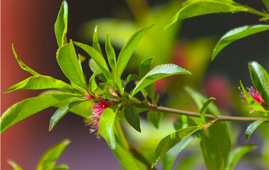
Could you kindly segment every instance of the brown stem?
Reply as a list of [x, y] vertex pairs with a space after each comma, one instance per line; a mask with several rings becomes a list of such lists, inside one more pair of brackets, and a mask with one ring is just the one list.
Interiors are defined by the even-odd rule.
[[[132, 105], [138, 107], [147, 109], [152, 110], [169, 113], [171, 113], [183, 115], [195, 117], [200, 117], [200, 113], [175, 109], [159, 106], [153, 106], [140, 104], [136, 103], [132, 103]], [[243, 122], [252, 122], [263, 118], [245, 117], [227, 116], [218, 116], [206, 114], [206, 118], [210, 120], [225, 121]], [[269, 122], [269, 120], [264, 121], [267, 122]]]

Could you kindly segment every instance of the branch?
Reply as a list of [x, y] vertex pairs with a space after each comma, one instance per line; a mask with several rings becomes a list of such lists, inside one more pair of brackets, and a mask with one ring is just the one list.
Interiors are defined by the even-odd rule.
[[[159, 106], [153, 106], [140, 104], [136, 103], [132, 103], [132, 105], [136, 107], [143, 108], [151, 110], [163, 112], [170, 113], [178, 114], [183, 115], [195, 117], [200, 117], [200, 113], [175, 109]], [[242, 122], [253, 122], [264, 118], [245, 117], [227, 116], [218, 116], [206, 114], [206, 118], [210, 120], [225, 121]], [[269, 122], [269, 120], [264, 121], [267, 122]]]

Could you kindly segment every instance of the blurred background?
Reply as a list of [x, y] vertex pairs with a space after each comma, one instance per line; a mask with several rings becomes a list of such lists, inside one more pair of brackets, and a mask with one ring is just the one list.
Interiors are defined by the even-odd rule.
[[[111, 0], [88, 1], [78, 0], [74, 1], [68, 0], [69, 9], [68, 38], [90, 44], [94, 26], [98, 25], [100, 43], [103, 44], [106, 33], [110, 35], [112, 43], [118, 52], [129, 36], [136, 30], [152, 24], [156, 24], [141, 41], [128, 67], [130, 72], [135, 73], [139, 62], [148, 57], [155, 56], [156, 64], [167, 63], [175, 63], [192, 72], [194, 76], [186, 77], [174, 77], [156, 82], [156, 89], [161, 95], [160, 105], [181, 109], [187, 109], [197, 111], [190, 97], [181, 89], [185, 85], [189, 85], [198, 90], [209, 97], [216, 97], [216, 103], [224, 114], [228, 114], [244, 116], [249, 116], [249, 111], [239, 97], [240, 93], [237, 89], [240, 80], [247, 86], [251, 86], [247, 63], [254, 60], [260, 63], [265, 69], [269, 70], [269, 36], [268, 31], [251, 36], [235, 42], [225, 48], [212, 63], [210, 59], [212, 50], [218, 39], [226, 32], [236, 27], [258, 23], [259, 17], [251, 14], [242, 13], [234, 14], [213, 14], [187, 19], [181, 23], [176, 24], [164, 31], [162, 29], [179, 8], [181, 1], [155, 0]], [[1, 114], [13, 104], [26, 98], [38, 95], [42, 91], [20, 91], [4, 94], [5, 89], [24, 79], [31, 76], [19, 67], [12, 53], [11, 44], [13, 43], [19, 57], [29, 66], [37, 72], [67, 81], [57, 64], [55, 57], [57, 45], [54, 33], [54, 23], [62, 1], [49, 0], [45, 1], [26, 0], [22, 1], [10, 0], [1, 0]], [[8, 159], [14, 160], [26, 170], [34, 169], [43, 153], [51, 146], [67, 138], [71, 140], [71, 144], [68, 146], [59, 160], [58, 164], [65, 163], [72, 169], [96, 169], [100, 170], [111, 169], [119, 169], [120, 165], [103, 139], [98, 141], [94, 135], [89, 133], [89, 128], [84, 125], [82, 117], [72, 114], [67, 114], [50, 133], [48, 130], [49, 120], [56, 108], [49, 108], [12, 126], [1, 135], [1, 169], [6, 170], [12, 169], [7, 163]], [[260, 145], [238, 165], [238, 169], [261, 169], [265, 167], [265, 159], [268, 154], [268, 137], [269, 133], [268, 126], [264, 126], [252, 136], [248, 143], [256, 143]], [[235, 146], [245, 144], [243, 133], [248, 124], [232, 125], [234, 136], [232, 141]], [[246, 0], [236, 1], [260, 10], [266, 9], [260, 1]], [[203, 169], [201, 160], [195, 169]], [[157, 136], [153, 143], [158, 143], [159, 138]], [[88, 68], [84, 68], [85, 72], [91, 74]], [[197, 159], [202, 159], [201, 154]], [[182, 161], [180, 156], [178, 162]], [[140, 142], [150, 142], [141, 140]]]

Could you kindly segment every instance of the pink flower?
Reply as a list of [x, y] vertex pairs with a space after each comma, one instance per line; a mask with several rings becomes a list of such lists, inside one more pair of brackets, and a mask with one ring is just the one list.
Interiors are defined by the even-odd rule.
[[93, 109], [93, 113], [92, 114], [89, 118], [93, 119], [91, 123], [88, 124], [92, 126], [91, 127], [90, 132], [92, 133], [98, 131], [99, 126], [98, 125], [100, 117], [103, 112], [106, 108], [111, 106], [112, 105], [107, 102], [101, 101], [97, 103], [96, 104], [96, 105], [92, 107], [89, 108]]
[[[258, 91], [252, 86], [249, 88], [247, 88], [249, 94], [259, 103], [265, 108], [266, 108], [265, 103], [264, 105], [264, 101]], [[244, 93], [243, 92], [242, 90], [241, 93], [240, 97], [246, 98], [244, 97], [246, 97]], [[254, 112], [256, 110], [251, 110], [250, 113]], [[244, 103], [248, 104], [247, 102], [243, 101]]]
[[[248, 92], [258, 103], [263, 104], [264, 101], [263, 100], [261, 96], [253, 86], [249, 87], [251, 88], [247, 88]], [[241, 93], [241, 97], [245, 97], [244, 98], [246, 97], [243, 92], [242, 90]]]
[[90, 94], [85, 94], [84, 98], [88, 99], [89, 100], [94, 100], [94, 96], [88, 95]]

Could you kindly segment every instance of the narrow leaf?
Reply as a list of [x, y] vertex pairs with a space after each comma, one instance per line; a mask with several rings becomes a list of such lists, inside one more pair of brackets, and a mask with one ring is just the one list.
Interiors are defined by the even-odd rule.
[[268, 11], [269, 11], [269, 1], [267, 0], [262, 0], [262, 1], [265, 5], [266, 6]]
[[114, 73], [115, 71], [116, 73], [116, 56], [115, 51], [112, 45], [111, 44], [110, 39], [108, 33], [107, 36], [107, 40], [106, 38], [105, 48], [107, 56], [108, 62], [110, 66], [110, 67]]
[[12, 166], [13, 170], [24, 170], [18, 165], [17, 164], [17, 163], [11, 160], [9, 160], [7, 161], [10, 166]]
[[136, 48], [137, 45], [141, 39], [148, 31], [153, 25], [150, 26], [139, 30], [132, 35], [125, 44], [121, 50], [119, 56], [118, 55], [117, 65], [119, 73], [120, 77], [121, 76], [127, 65], [133, 53]]
[[98, 35], [98, 29], [97, 24], [94, 30], [93, 40], [92, 47], [96, 50], [102, 55], [103, 55], [102, 52], [99, 42]]
[[188, 0], [183, 7], [179, 9], [179, 10], [176, 14], [169, 22], [166, 26], [165, 29], [166, 29], [179, 20], [180, 21], [184, 19], [202, 15], [216, 13], [229, 13], [244, 12], [248, 12], [248, 8], [231, 0], [220, 0], [222, 1], [216, 0]]
[[171, 169], [174, 162], [179, 153], [194, 139], [196, 135], [194, 134], [192, 135], [191, 135], [186, 138], [178, 143], [170, 150], [163, 156], [162, 161], [163, 166], [163, 170], [169, 170]]
[[101, 116], [100, 115], [99, 124], [99, 131], [104, 139], [105, 139], [111, 149], [114, 150], [116, 146], [115, 140], [115, 136], [114, 131], [115, 127], [114, 123], [115, 123], [116, 112], [111, 108], [106, 108], [103, 112]]
[[159, 159], [159, 158], [163, 156], [172, 148], [178, 143], [194, 133], [202, 129], [202, 126], [191, 126], [184, 129], [181, 129], [167, 136], [161, 140], [157, 147], [155, 151], [155, 157], [153, 163], [153, 165], [155, 165]]
[[118, 140], [116, 140], [116, 146], [114, 150], [112, 150], [115, 155], [118, 159], [121, 164], [122, 164], [124, 168], [125, 166], [125, 169], [132, 170], [141, 170], [141, 168], [139, 167], [137, 162], [131, 151], [122, 146]]
[[80, 103], [82, 101], [76, 101], [69, 103], [57, 109], [52, 116], [50, 120], [49, 129], [49, 131], [51, 131], [62, 117], [74, 106]]
[[141, 132], [140, 123], [140, 119], [138, 114], [136, 110], [133, 106], [127, 106], [125, 109], [125, 117], [128, 123], [135, 129], [139, 132]]
[[79, 91], [70, 85], [62, 81], [49, 76], [40, 75], [36, 75], [31, 77], [30, 77], [14, 85], [5, 91], [5, 93], [11, 92], [17, 90], [27, 89], [32, 90], [51, 89], [56, 89], [69, 92], [76, 92], [78, 93]]
[[68, 21], [68, 5], [66, 1], [63, 1], [61, 5], [61, 7], [58, 14], [57, 19], [54, 26], [55, 35], [57, 40], [57, 43], [59, 47], [63, 46], [66, 42], [67, 27]]
[[214, 60], [218, 53], [225, 47], [231, 43], [235, 41], [251, 35], [264, 31], [269, 30], [269, 25], [251, 25], [253, 26], [248, 25], [246, 26], [244, 26], [233, 29], [228, 32], [221, 37], [221, 38], [218, 42], [213, 51], [212, 58], [212, 60]]
[[100, 95], [104, 93], [103, 90], [101, 90], [97, 84], [95, 79], [96, 75], [96, 72], [94, 72], [94, 73], [91, 77], [89, 81], [89, 87], [90, 91], [94, 94]]
[[267, 72], [261, 65], [254, 61], [248, 64], [249, 66], [249, 70], [252, 82], [254, 86], [257, 90], [261, 96], [264, 101], [264, 102], [268, 109], [269, 107], [269, 76]]
[[97, 50], [90, 46], [82, 43], [76, 42], [74, 42], [76, 46], [77, 46], [83, 49], [87, 54], [91, 56], [91, 57], [97, 64], [106, 78], [110, 78], [108, 77], [110, 76], [109, 69], [106, 62], [104, 58]]
[[212, 125], [205, 130], [200, 132], [200, 139], [201, 137], [200, 144], [201, 148], [203, 152], [204, 161], [207, 169], [210, 170], [224, 170], [227, 165], [228, 157], [230, 152], [231, 146], [230, 136], [227, 125], [223, 122], [216, 122], [216, 123]]
[[140, 78], [135, 74], [129, 74], [126, 79], [123, 83], [124, 85], [124, 87], [125, 89], [129, 82], [130, 82], [134, 80], [136, 80]]
[[268, 120], [268, 118], [263, 118], [265, 119], [260, 119], [250, 124], [247, 128], [245, 134], [246, 141], [248, 141], [249, 138], [252, 134], [264, 121]]
[[145, 76], [151, 69], [152, 65], [154, 61], [154, 57], [149, 57], [151, 58], [148, 58], [142, 61], [139, 66], [139, 77], [141, 78]]
[[66, 139], [64, 140], [56, 145], [55, 145], [47, 150], [39, 161], [38, 165], [37, 166], [36, 170], [46, 170], [53, 169], [55, 165], [57, 160], [60, 156], [66, 147], [70, 142], [70, 140]]
[[[139, 66], [139, 75], [140, 79], [146, 75], [151, 69], [153, 67], [154, 61], [154, 57], [149, 57], [151, 58], [148, 58], [142, 61]], [[147, 94], [153, 101], [154, 103], [155, 93], [155, 86], [153, 82], [152, 84], [146, 87], [145, 86], [145, 90]], [[144, 96], [145, 98], [147, 97], [145, 96]]]
[[64, 165], [57, 166], [52, 169], [53, 170], [68, 170], [70, 168], [68, 166], [63, 164]]
[[192, 74], [188, 71], [174, 64], [162, 64], [164, 65], [160, 65], [154, 68], [145, 75], [136, 86], [133, 91], [131, 95], [132, 98], [137, 92], [138, 92], [142, 89], [160, 79], [166, 77], [174, 75], [182, 74], [186, 74], [190, 75]]
[[11, 126], [20, 121], [36, 113], [54, 105], [63, 100], [70, 98], [75, 96], [72, 94], [64, 93], [66, 94], [52, 94], [44, 95], [27, 99], [15, 104], [5, 111], [2, 116], [0, 121], [1, 127], [1, 133]]
[[256, 148], [256, 145], [246, 145], [238, 147], [231, 152], [229, 156], [228, 164], [226, 170], [233, 170], [236, 165], [242, 157], [250, 151]]
[[208, 107], [212, 101], [216, 100], [216, 99], [212, 97], [206, 101], [203, 105], [200, 111], [201, 117], [201, 119], [205, 122], [203, 123], [207, 123], [205, 116], [206, 112], [208, 108]]
[[[207, 169], [210, 170], [224, 170], [227, 164], [227, 162], [231, 147], [231, 141], [228, 127], [225, 122], [216, 122], [205, 130], [201, 131], [200, 134], [200, 144], [203, 154], [205, 164]], [[205, 97], [198, 92], [190, 88], [186, 88], [184, 89], [188, 92], [195, 102], [198, 108], [201, 109], [206, 101], [207, 101], [206, 97]], [[211, 103], [208, 107], [205, 114], [220, 115], [220, 112], [214, 103]]]
[[20, 67], [24, 70], [28, 72], [33, 75], [39, 75], [39, 73], [37, 73], [37, 72], [33, 70], [24, 63], [23, 63], [19, 57], [18, 56], [16, 52], [13, 43], [12, 45], [12, 50], [15, 57]]
[[243, 92], [245, 96], [245, 98], [247, 101], [249, 105], [249, 107], [256, 111], [265, 112], [267, 111], [260, 105], [261, 104], [257, 102], [247, 91], [244, 87], [241, 81], [240, 80], [240, 84]]
[[86, 84], [82, 70], [77, 56], [76, 53], [73, 42], [71, 42], [59, 48], [57, 52], [56, 56], [58, 63], [66, 77], [73, 83], [84, 89], [87, 89]]
[[159, 124], [161, 119], [163, 116], [163, 114], [159, 112], [154, 111], [151, 111], [147, 112], [147, 119], [154, 127], [158, 129], [159, 128]]

